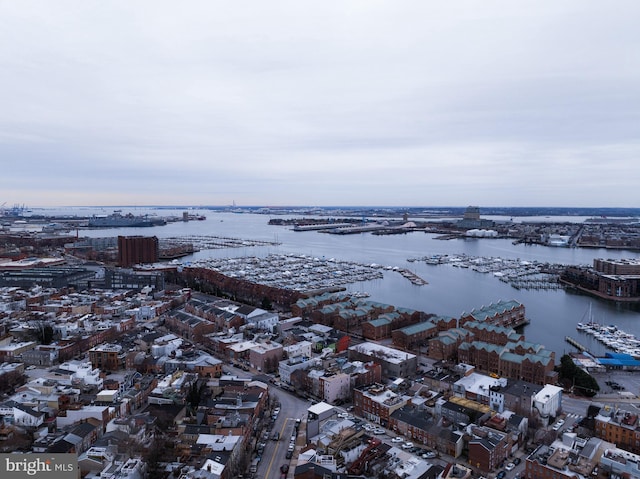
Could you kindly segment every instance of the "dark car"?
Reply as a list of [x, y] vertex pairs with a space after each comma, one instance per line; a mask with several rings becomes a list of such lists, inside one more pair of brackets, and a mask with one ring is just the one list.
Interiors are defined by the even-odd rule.
[[497, 474], [496, 479], [502, 479], [506, 476], [506, 472], [505, 471], [501, 471]]
[[285, 464], [281, 465], [280, 469], [283, 474], [286, 474], [288, 472], [289, 468], [289, 464]]
[[515, 465], [519, 465], [521, 463], [521, 459], [518, 457], [516, 457], [513, 461], [513, 462]]
[[288, 459], [291, 459], [293, 454], [293, 451], [292, 450], [289, 450], [286, 452], [286, 456], [284, 456]]

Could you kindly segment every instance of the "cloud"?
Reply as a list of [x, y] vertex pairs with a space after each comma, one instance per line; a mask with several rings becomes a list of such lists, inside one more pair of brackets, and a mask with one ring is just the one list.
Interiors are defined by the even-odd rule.
[[439, 3], [427, 2], [253, 2], [169, 2], [25, 1], [0, 4], [0, 59], [6, 73], [0, 80], [0, 155], [12, 164], [0, 178], [0, 188], [10, 201], [33, 205], [122, 203], [227, 204], [233, 199], [244, 204], [347, 204], [464, 205], [468, 204], [579, 205], [626, 206], [637, 204], [639, 193], [621, 188], [595, 199], [594, 187], [629, 186], [637, 168], [640, 99], [637, 25], [640, 8], [635, 2], [617, 2], [615, 6], [577, 1], [521, 3], [503, 1]]

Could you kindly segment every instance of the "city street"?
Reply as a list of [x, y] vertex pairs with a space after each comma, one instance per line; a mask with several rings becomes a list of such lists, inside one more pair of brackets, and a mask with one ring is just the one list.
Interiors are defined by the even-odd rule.
[[[278, 479], [282, 477], [281, 466], [285, 464], [290, 466], [286, 476], [293, 477], [294, 463], [290, 462], [298, 455], [300, 446], [304, 444], [305, 425], [306, 413], [312, 402], [298, 397], [269, 383], [269, 394], [276, 400], [279, 405], [280, 412], [268, 431], [268, 439], [258, 441], [266, 443], [264, 449], [260, 455], [261, 459], [254, 477], [268, 479]], [[260, 380], [266, 375], [254, 375], [253, 371], [248, 372], [231, 365], [225, 365], [224, 370], [240, 378], [254, 378]], [[302, 420], [296, 438], [294, 451], [291, 458], [286, 458], [291, 438], [296, 433], [295, 426], [297, 418]], [[273, 437], [274, 432], [279, 433], [279, 439], [274, 442]], [[253, 453], [249, 462], [253, 461], [257, 454]], [[270, 420], [266, 418], [264, 423], [268, 424]]]

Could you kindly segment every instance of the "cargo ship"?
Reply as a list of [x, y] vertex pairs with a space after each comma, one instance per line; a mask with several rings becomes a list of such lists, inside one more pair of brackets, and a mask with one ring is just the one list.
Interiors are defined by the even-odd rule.
[[137, 216], [130, 213], [123, 215], [120, 210], [116, 210], [110, 215], [100, 216], [102, 215], [95, 215], [88, 219], [88, 226], [95, 228], [124, 227], [144, 227], [161, 226], [166, 224], [166, 220], [161, 218], [151, 218], [148, 216]]

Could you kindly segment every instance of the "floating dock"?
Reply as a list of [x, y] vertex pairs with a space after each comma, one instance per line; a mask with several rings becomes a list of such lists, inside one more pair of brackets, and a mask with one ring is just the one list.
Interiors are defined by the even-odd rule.
[[588, 353], [589, 351], [587, 347], [583, 345], [573, 338], [569, 336], [566, 336], [564, 340], [582, 352], [586, 352]]

